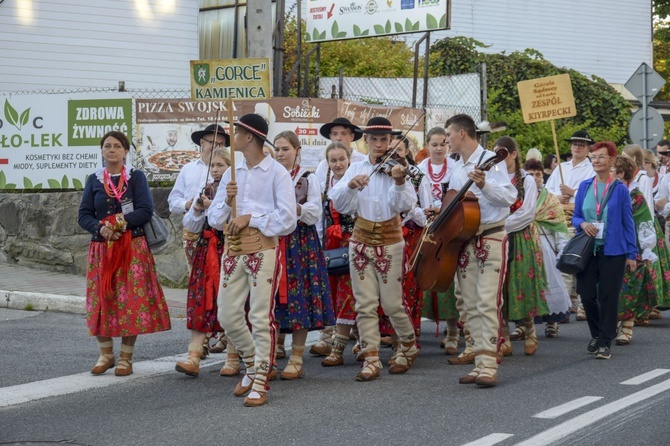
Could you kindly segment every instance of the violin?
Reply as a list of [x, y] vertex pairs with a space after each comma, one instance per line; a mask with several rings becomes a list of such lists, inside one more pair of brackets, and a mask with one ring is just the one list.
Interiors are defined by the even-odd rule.
[[389, 149], [385, 154], [375, 160], [378, 164], [378, 172], [385, 173], [391, 177], [391, 170], [397, 165], [401, 165], [405, 170], [405, 174], [413, 179], [422, 172], [417, 166], [412, 165], [407, 162], [405, 157], [400, 156], [394, 149]]
[[201, 191], [197, 200], [200, 205], [204, 206], [202, 199], [203, 195], [211, 200], [215, 197], [218, 187], [220, 183], [220, 178], [219, 180], [215, 180], [211, 183], [207, 184]]

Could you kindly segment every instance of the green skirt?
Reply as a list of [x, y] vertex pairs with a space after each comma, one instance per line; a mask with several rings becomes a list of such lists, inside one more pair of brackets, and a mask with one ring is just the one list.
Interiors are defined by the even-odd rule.
[[657, 236], [657, 244], [653, 251], [658, 257], [658, 261], [653, 263], [653, 278], [656, 289], [657, 300], [656, 305], [662, 308], [670, 308], [670, 254], [659, 223], [657, 219], [653, 219]]
[[546, 276], [538, 232], [533, 224], [520, 231], [514, 232], [508, 235], [509, 245], [509, 260], [506, 280], [505, 307], [502, 313], [507, 315], [509, 322], [539, 316], [549, 315], [549, 311], [545, 296]]
[[459, 319], [459, 314], [456, 305], [455, 288], [455, 284], [452, 283], [451, 287], [445, 292], [441, 292], [425, 291], [423, 297], [422, 317], [435, 321], [440, 321], [450, 319]]

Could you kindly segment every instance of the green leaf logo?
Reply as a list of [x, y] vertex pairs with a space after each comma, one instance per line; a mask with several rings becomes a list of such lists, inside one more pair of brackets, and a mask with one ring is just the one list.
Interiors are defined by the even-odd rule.
[[27, 109], [20, 114], [13, 108], [6, 98], [4, 106], [4, 112], [7, 122], [14, 126], [19, 130], [28, 123], [30, 114], [30, 108]]

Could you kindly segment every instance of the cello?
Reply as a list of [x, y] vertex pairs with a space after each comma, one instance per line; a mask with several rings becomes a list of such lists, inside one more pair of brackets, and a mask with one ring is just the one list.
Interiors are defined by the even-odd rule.
[[[454, 281], [458, 257], [463, 245], [476, 234], [479, 227], [481, 215], [477, 197], [469, 189], [474, 181], [470, 180], [458, 191], [454, 189], [447, 191], [442, 200], [442, 208], [439, 214], [430, 224], [426, 225], [424, 233], [415, 251], [414, 257], [410, 261], [418, 285], [421, 289], [442, 292], [446, 291]], [[493, 156], [475, 168], [485, 172], [508, 157], [508, 151], [504, 148], [500, 147]]]

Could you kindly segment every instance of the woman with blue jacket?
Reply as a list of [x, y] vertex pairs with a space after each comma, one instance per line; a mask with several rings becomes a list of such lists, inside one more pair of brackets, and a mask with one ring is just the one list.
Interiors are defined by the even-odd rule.
[[637, 252], [635, 227], [632, 214], [632, 205], [628, 189], [623, 183], [611, 176], [610, 171], [616, 161], [617, 149], [613, 142], [607, 141], [597, 143], [592, 146], [590, 156], [596, 176], [581, 183], [576, 196], [574, 213], [572, 223], [579, 233], [583, 232], [595, 238], [594, 255], [589, 261], [585, 270], [577, 275], [577, 290], [583, 302], [592, 339], [588, 344], [587, 351], [600, 359], [609, 359], [611, 342], [616, 337], [618, 309], [618, 301], [625, 269], [635, 269]]

